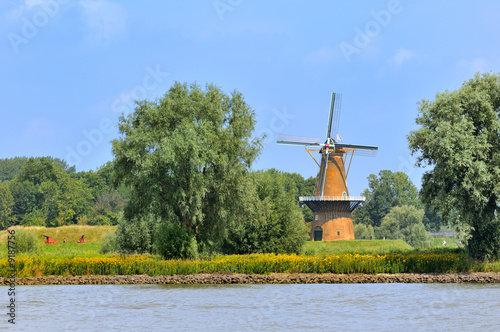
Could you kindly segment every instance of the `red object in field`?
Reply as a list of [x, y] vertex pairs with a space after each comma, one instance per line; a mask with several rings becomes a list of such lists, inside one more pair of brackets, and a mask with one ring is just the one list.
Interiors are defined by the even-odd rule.
[[82, 237], [76, 242], [79, 243], [86, 243], [85, 238], [84, 240], [84, 235], [80, 236]]
[[46, 241], [43, 243], [48, 244], [57, 244], [58, 242], [59, 241], [54, 241], [53, 238], [45, 235], [42, 236], [46, 237]]

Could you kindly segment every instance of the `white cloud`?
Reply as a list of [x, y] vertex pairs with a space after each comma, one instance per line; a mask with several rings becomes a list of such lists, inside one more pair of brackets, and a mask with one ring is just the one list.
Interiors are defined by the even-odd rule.
[[330, 47], [323, 47], [318, 50], [310, 53], [306, 55], [304, 59], [304, 63], [310, 65], [322, 65], [328, 63], [332, 61], [340, 55], [338, 54], [340, 54], [338, 50]]
[[406, 49], [401, 49], [397, 51], [397, 53], [388, 61], [393, 64], [397, 67], [399, 67], [404, 63], [414, 58], [417, 58], [417, 54], [414, 52], [410, 50]]
[[103, 41], [108, 40], [119, 35], [125, 31], [127, 16], [126, 10], [119, 4], [104, 0], [81, 0], [79, 3], [83, 11], [83, 20], [89, 30], [89, 38], [93, 41]]

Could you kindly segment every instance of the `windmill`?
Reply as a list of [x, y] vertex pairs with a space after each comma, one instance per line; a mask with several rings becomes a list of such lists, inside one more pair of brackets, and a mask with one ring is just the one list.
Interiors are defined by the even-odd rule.
[[[304, 146], [319, 167], [319, 171], [314, 196], [301, 197], [298, 199], [312, 209], [314, 215], [311, 230], [311, 240], [316, 241], [349, 240], [354, 239], [354, 232], [351, 214], [354, 209], [366, 199], [362, 197], [349, 196], [346, 180], [349, 173], [352, 160], [354, 155], [367, 156], [375, 156], [379, 147], [342, 143], [338, 131], [340, 116], [341, 95], [332, 92], [329, 116], [327, 126], [326, 139], [323, 144], [319, 138], [284, 135], [280, 135], [276, 143], [280, 144]], [[321, 160], [319, 164], [312, 154], [315, 150], [321, 154]], [[346, 172], [345, 165], [349, 157], [349, 164]], [[336, 139], [331, 138], [334, 133]]]

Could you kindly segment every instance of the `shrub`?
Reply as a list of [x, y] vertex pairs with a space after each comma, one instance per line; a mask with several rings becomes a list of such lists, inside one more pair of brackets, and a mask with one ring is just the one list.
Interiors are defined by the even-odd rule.
[[198, 252], [197, 243], [194, 236], [184, 225], [179, 222], [162, 222], [158, 228], [154, 238], [154, 245], [156, 252], [166, 259], [179, 258], [198, 258]]
[[101, 247], [99, 251], [102, 254], [106, 254], [119, 251], [118, 250], [117, 240], [116, 237], [116, 233], [112, 231], [113, 232], [109, 232], [104, 235], [101, 241]]
[[262, 172], [252, 172], [247, 186], [248, 198], [245, 208], [245, 213], [240, 214], [240, 219], [235, 221], [230, 227], [228, 237], [222, 249], [226, 254], [274, 253], [299, 254], [303, 252], [303, 247], [309, 236], [309, 233], [300, 208], [294, 199], [294, 192], [288, 193], [284, 190], [284, 179], [282, 173]]
[[156, 230], [159, 220], [150, 214], [144, 216], [131, 218], [131, 219], [121, 216], [119, 222], [116, 233], [116, 242], [118, 251], [126, 253], [153, 253], [153, 235]]
[[29, 231], [21, 228], [15, 230], [15, 235], [16, 249], [17, 253], [22, 253], [37, 254], [41, 251], [41, 246], [40, 242], [37, 237], [33, 231]]

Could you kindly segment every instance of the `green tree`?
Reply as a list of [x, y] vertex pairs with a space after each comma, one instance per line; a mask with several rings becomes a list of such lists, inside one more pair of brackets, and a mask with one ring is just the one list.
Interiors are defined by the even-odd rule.
[[435, 209], [428, 209], [425, 213], [424, 217], [423, 222], [427, 231], [432, 232], [438, 232], [440, 231], [442, 226], [446, 225], [440, 217], [438, 213], [432, 211], [435, 211]]
[[117, 225], [119, 217], [122, 211], [125, 204], [125, 200], [119, 192], [115, 191], [105, 191], [95, 203], [91, 211], [90, 216], [90, 221], [86, 224], [95, 225]]
[[117, 188], [113, 188], [112, 177], [113, 179], [113, 166], [111, 162], [106, 163], [95, 171], [91, 170], [71, 174], [71, 178], [82, 180], [89, 189], [92, 196], [93, 206], [89, 214], [79, 218], [78, 223], [90, 225], [117, 225], [119, 215], [123, 210], [123, 208], [129, 196], [129, 190], [124, 185]]
[[269, 253], [301, 253], [303, 246], [308, 238], [308, 231], [305, 225], [301, 210], [294, 198], [293, 191], [286, 192], [288, 175], [271, 170], [250, 173], [246, 187], [248, 192], [248, 198], [244, 207], [244, 213], [240, 214], [230, 229], [228, 238], [224, 246], [224, 252], [230, 254]]
[[232, 220], [237, 216], [246, 194], [242, 179], [257, 156], [261, 147], [261, 139], [251, 139], [255, 123], [254, 112], [244, 100], [242, 95], [236, 91], [229, 95], [224, 94], [218, 87], [210, 84], [203, 90], [195, 84], [189, 85], [176, 82], [163, 97], [155, 101], [138, 101], [134, 112], [127, 116], [122, 116], [119, 121], [120, 138], [113, 141], [115, 185], [121, 183], [132, 188], [131, 197], [125, 208], [125, 218], [130, 220], [151, 213], [170, 222], [173, 214], [189, 231], [194, 233], [199, 246], [202, 251], [216, 250], [227, 234], [227, 229]]
[[14, 223], [15, 219], [13, 212], [14, 200], [9, 188], [6, 184], [0, 183], [0, 229], [2, 230], [6, 229]]
[[15, 158], [0, 159], [0, 182], [7, 181], [14, 179], [15, 175], [19, 173], [24, 165], [26, 164], [27, 158], [23, 157], [13, 157]]
[[[0, 182], [13, 180], [16, 175], [20, 173], [23, 167], [27, 165], [28, 159], [27, 157], [13, 157], [15, 158], [0, 159]], [[50, 161], [68, 173], [73, 173], [75, 170], [75, 166], [69, 167], [65, 161], [58, 158], [48, 157], [38, 157], [32, 159], [39, 160], [43, 158]]]
[[[279, 174], [283, 175], [284, 186], [285, 192], [293, 194], [298, 205], [300, 202], [298, 197], [305, 196], [311, 196], [313, 195], [316, 179], [312, 177], [304, 180], [303, 176], [297, 173], [293, 173], [283, 172], [273, 168], [268, 170], [271, 174], [279, 173]], [[313, 212], [304, 204], [300, 204], [302, 209], [302, 213], [306, 222], [311, 222], [313, 218]]]
[[58, 226], [76, 223], [77, 217], [86, 214], [89, 210], [92, 203], [90, 193], [86, 186], [82, 181], [72, 178], [59, 162], [55, 162], [52, 158], [29, 158], [26, 164], [9, 184], [10, 189], [14, 200], [13, 212], [17, 220], [17, 224], [47, 226]]
[[39, 205], [38, 191], [34, 184], [28, 181], [23, 181], [16, 179], [9, 183], [9, 187], [13, 197], [14, 198], [13, 215], [16, 219], [16, 224], [22, 224], [22, 222], [25, 218], [25, 216], [31, 213], [36, 210]]
[[471, 256], [480, 259], [491, 259], [500, 257], [500, 230], [498, 212], [500, 203], [500, 78], [498, 74], [487, 73], [482, 75], [476, 74], [474, 78], [464, 82], [460, 89], [451, 92], [437, 93], [434, 101], [422, 100], [419, 104], [419, 115], [415, 121], [420, 128], [411, 132], [408, 137], [410, 148], [413, 154], [418, 154], [417, 166], [429, 165], [433, 168], [425, 173], [422, 180], [421, 196], [424, 203], [438, 211], [445, 220], [449, 220], [455, 225]]
[[430, 238], [422, 222], [424, 215], [424, 210], [411, 206], [393, 207], [390, 212], [382, 219], [381, 226], [374, 231], [378, 239], [396, 239], [398, 238], [403, 240], [412, 246], [423, 248], [430, 246]]
[[361, 223], [354, 225], [354, 231], [356, 240], [357, 239], [370, 239], [370, 240], [375, 238], [374, 228], [370, 225], [366, 225]]
[[378, 177], [374, 174], [368, 175], [368, 182], [369, 188], [362, 193], [366, 198], [365, 202], [353, 212], [353, 220], [355, 224], [361, 223], [367, 225], [372, 225], [374, 228], [380, 226], [382, 220], [394, 206], [412, 205], [418, 207], [422, 204], [419, 201], [417, 188], [413, 184], [409, 177], [404, 172], [398, 172], [394, 173], [389, 170], [381, 170]]

